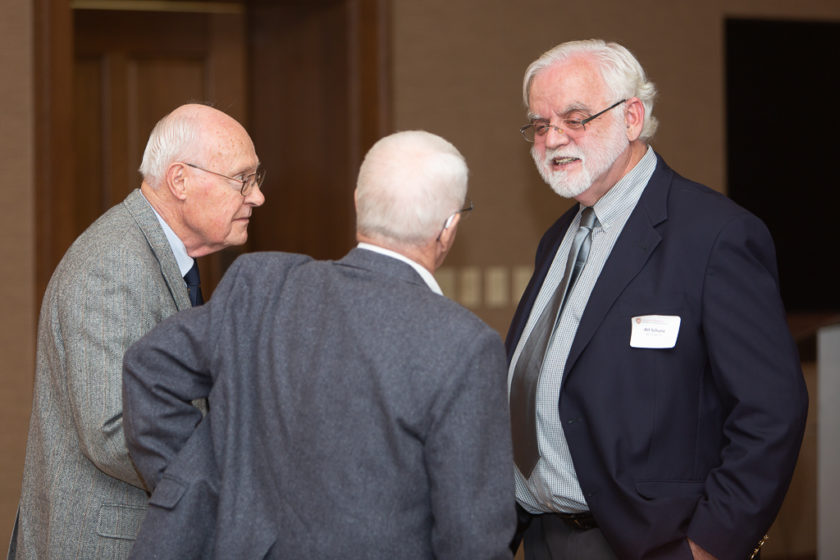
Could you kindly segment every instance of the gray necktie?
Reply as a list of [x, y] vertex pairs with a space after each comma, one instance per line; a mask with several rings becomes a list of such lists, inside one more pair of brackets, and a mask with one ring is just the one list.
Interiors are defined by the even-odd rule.
[[536, 423], [536, 392], [545, 353], [565, 303], [565, 298], [585, 264], [590, 250], [592, 229], [598, 223], [593, 208], [585, 207], [582, 213], [579, 228], [576, 233], [569, 253], [563, 278], [540, 316], [518, 358], [511, 383], [510, 398], [510, 406], [514, 459], [520, 471], [528, 479], [539, 458]]

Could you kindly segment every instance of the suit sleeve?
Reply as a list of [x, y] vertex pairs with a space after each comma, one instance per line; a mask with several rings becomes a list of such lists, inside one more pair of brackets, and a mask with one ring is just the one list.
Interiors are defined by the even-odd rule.
[[503, 346], [495, 333], [488, 332], [474, 340], [462, 354], [463, 362], [453, 368], [451, 385], [445, 388], [432, 413], [434, 421], [426, 443], [426, 464], [430, 481], [432, 510], [434, 518], [432, 540], [436, 558], [447, 559], [477, 558], [492, 559], [511, 558], [509, 544], [515, 529], [516, 519], [506, 381], [507, 372]]
[[126, 451], [122, 422], [121, 380], [123, 355], [129, 345], [158, 323], [161, 310], [156, 309], [159, 294], [150, 295], [161, 288], [150, 277], [161, 272], [149, 269], [144, 259], [128, 250], [118, 248], [107, 254], [97, 253], [78, 266], [79, 273], [67, 275], [59, 285], [55, 298], [55, 316], [50, 322], [53, 326], [53, 338], [60, 341], [64, 363], [51, 366], [66, 373], [67, 390], [81, 452], [102, 471], [113, 477], [142, 488], [142, 484]]
[[784, 497], [795, 466], [804, 431], [808, 400], [797, 352], [789, 332], [778, 288], [775, 253], [769, 232], [759, 220], [749, 215], [742, 215], [724, 227], [718, 238], [708, 264], [703, 293], [703, 329], [714, 383], [728, 412], [723, 428], [727, 443], [721, 453], [721, 464], [711, 471], [706, 481], [705, 497], [699, 503], [688, 529], [688, 536], [720, 559], [746, 557], [773, 521]]
[[183, 311], [165, 320], [129, 348], [125, 355], [123, 366], [123, 395], [126, 443], [132, 458], [148, 489], [154, 490], [163, 472], [183, 447], [203, 418], [202, 412], [191, 403], [195, 400], [208, 398], [214, 381], [211, 370], [219, 326], [223, 324], [229, 287], [235, 274], [235, 263], [216, 290], [211, 301], [199, 307]]

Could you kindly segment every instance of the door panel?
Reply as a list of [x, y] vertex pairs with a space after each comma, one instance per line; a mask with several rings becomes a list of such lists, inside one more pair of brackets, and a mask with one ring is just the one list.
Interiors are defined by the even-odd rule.
[[252, 113], [251, 128], [258, 152], [267, 166], [266, 204], [252, 223], [256, 248], [302, 252], [318, 258], [338, 258], [355, 244], [355, 214], [353, 200], [356, 176], [364, 153], [390, 126], [387, 98], [389, 76], [387, 66], [389, 47], [387, 40], [387, 3], [381, 0], [293, 2], [254, 1], [250, 3], [249, 34], [249, 62], [253, 71], [249, 102]]
[[[159, 119], [178, 105], [192, 101], [207, 102], [224, 110], [242, 122], [245, 111], [244, 60], [245, 16], [241, 13], [227, 14], [77, 10], [74, 15], [75, 43], [74, 135], [76, 142], [76, 225], [79, 232], [106, 210], [120, 201], [142, 182], [138, 170], [149, 133]], [[199, 259], [204, 291], [209, 296], [228, 262], [243, 249], [231, 247], [225, 255], [216, 254]]]
[[[367, 148], [390, 128], [388, 45], [388, 0], [251, 0], [239, 2], [152, 2], [92, 1], [68, 3], [37, 0], [36, 53], [38, 259], [38, 301], [63, 252], [90, 223], [141, 183], [138, 169], [149, 132], [157, 120], [178, 105], [191, 101], [208, 102], [238, 119], [249, 130], [268, 173], [265, 188], [267, 203], [255, 212], [246, 246], [199, 259], [205, 296], [209, 296], [226, 267], [242, 250], [288, 250], [335, 259], [353, 245], [354, 215], [352, 197], [357, 169]], [[159, 11], [127, 11], [128, 5]]]

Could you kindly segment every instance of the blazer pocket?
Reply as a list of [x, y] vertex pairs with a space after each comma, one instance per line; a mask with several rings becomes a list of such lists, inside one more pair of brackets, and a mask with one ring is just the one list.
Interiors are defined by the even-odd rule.
[[110, 538], [134, 540], [138, 533], [146, 511], [146, 507], [133, 506], [121, 504], [105, 503], [100, 506], [97, 524], [97, 534], [100, 536]]
[[638, 493], [645, 498], [650, 499], [677, 498], [699, 498], [704, 494], [705, 486], [705, 481], [646, 481], [644, 482], [637, 482], [635, 486]]
[[164, 475], [159, 482], [149, 500], [149, 504], [172, 510], [175, 507], [188, 488], [187, 484], [170, 476]]

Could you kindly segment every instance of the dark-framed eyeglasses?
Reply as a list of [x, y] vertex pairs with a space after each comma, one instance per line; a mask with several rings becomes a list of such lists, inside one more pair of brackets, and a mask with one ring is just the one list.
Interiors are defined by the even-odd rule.
[[520, 128], [520, 132], [526, 141], [533, 143], [538, 138], [544, 137], [550, 129], [554, 129], [558, 134], [564, 133], [569, 136], [573, 136], [586, 130], [586, 125], [598, 117], [627, 101], [627, 99], [623, 99], [599, 112], [584, 119], [576, 119], [562, 118], [559, 126], [552, 124], [546, 120], [535, 120], [528, 124]]
[[213, 171], [209, 170], [192, 163], [184, 162], [185, 165], [215, 175], [237, 183], [240, 185], [239, 189], [242, 196], [246, 198], [255, 187], [261, 187], [265, 177], [265, 169], [260, 167], [253, 173], [238, 178], [229, 176]]
[[450, 227], [456, 215], [461, 214], [462, 218], [468, 216], [470, 212], [472, 212], [474, 208], [474, 205], [471, 199], [467, 199], [463, 208], [454, 212], [445, 220], [442, 228], [436, 240], [439, 241], [442, 235], [443, 231]]

